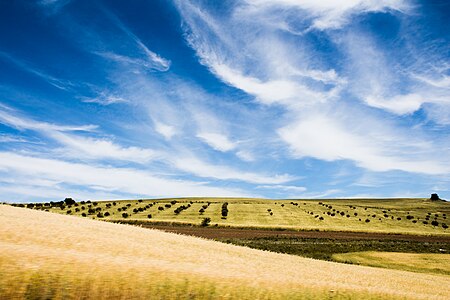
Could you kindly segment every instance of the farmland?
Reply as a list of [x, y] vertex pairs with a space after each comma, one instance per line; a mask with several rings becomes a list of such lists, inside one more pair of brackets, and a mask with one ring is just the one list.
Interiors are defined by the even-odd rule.
[[23, 298], [36, 299], [122, 298], [183, 299], [313, 299], [333, 298], [396, 299], [400, 298], [419, 299], [448, 299], [450, 295], [448, 290], [449, 276], [441, 274], [427, 274], [335, 263], [235, 246], [214, 241], [132, 226], [98, 221], [80, 217], [70, 216], [0, 205], [0, 250], [0, 297], [7, 299]]
[[[53, 212], [109, 221], [134, 223], [170, 224], [183, 224], [200, 225], [203, 219], [210, 218], [209, 226], [246, 228], [257, 228], [274, 229], [336, 231], [423, 235], [449, 235], [447, 217], [450, 213], [450, 204], [444, 201], [431, 201], [427, 199], [360, 199], [338, 200], [334, 199], [324, 200], [283, 200], [220, 198], [184, 198], [182, 199], [151, 199], [112, 201], [90, 201], [67, 205], [52, 204], [35, 206], [32, 208]], [[228, 202], [226, 216], [223, 216], [223, 204]]]

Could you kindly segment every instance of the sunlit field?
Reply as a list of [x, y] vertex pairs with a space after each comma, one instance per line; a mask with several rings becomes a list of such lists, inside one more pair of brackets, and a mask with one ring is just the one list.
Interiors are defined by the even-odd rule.
[[331, 297], [339, 299], [353, 298], [364, 299], [449, 299], [449, 291], [450, 277], [445, 275], [434, 275], [334, 263], [234, 246], [213, 241], [127, 225], [109, 223], [76, 216], [61, 215], [40, 211], [0, 205], [0, 298], [5, 299], [78, 299], [82, 298], [103, 299], [174, 299], [321, 299]]
[[[301, 230], [318, 230], [341, 231], [373, 232], [429, 235], [449, 235], [447, 217], [450, 213], [450, 203], [443, 201], [432, 201], [428, 199], [396, 199], [300, 200], [235, 199], [223, 198], [185, 198], [181, 199], [102, 201], [93, 201], [77, 203], [73, 205], [59, 205], [41, 204], [37, 207], [32, 205], [34, 209], [47, 210], [52, 212], [102, 220], [128, 222], [152, 222], [181, 223], [199, 225], [206, 218], [210, 219], [209, 226], [223, 226], [269, 228], [279, 228]], [[225, 202], [227, 211], [225, 216], [221, 213]]]
[[431, 254], [405, 253], [383, 252], [376, 252], [371, 251], [367, 252], [359, 252], [351, 253], [333, 254], [333, 260], [348, 263], [360, 264], [370, 266], [387, 268], [418, 272], [450, 275], [450, 254]]

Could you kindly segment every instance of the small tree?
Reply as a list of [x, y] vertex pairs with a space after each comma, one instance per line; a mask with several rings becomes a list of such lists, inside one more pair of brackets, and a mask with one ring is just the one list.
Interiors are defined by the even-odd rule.
[[201, 226], [205, 227], [209, 225], [211, 221], [212, 220], [208, 217], [207, 217], [203, 219], [201, 223]]
[[431, 200], [433, 201], [440, 200], [440, 199], [437, 193], [432, 193], [430, 199]]
[[65, 198], [64, 202], [65, 202], [66, 205], [73, 205], [77, 202], [71, 198]]

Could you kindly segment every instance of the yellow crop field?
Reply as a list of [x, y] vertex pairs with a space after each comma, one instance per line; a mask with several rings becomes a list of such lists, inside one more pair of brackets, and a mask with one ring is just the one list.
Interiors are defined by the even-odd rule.
[[339, 299], [357, 298], [362, 299], [450, 299], [450, 276], [434, 275], [334, 263], [240, 247], [203, 239], [131, 226], [98, 221], [90, 219], [0, 205], [0, 298], [5, 299], [227, 299], [319, 299], [331, 297]]
[[[211, 218], [210, 225], [238, 227], [277, 228], [300, 230], [343, 231], [394, 233], [422, 235], [449, 235], [447, 215], [450, 217], [450, 203], [443, 201], [431, 201], [427, 199], [346, 199], [311, 200], [282, 200], [231, 198], [183, 198], [179, 199], [152, 199], [109, 201], [92, 201], [60, 206], [41, 206], [37, 209], [60, 213], [112, 221], [166, 222], [195, 224], [199, 225], [204, 218]], [[222, 217], [222, 206], [227, 203], [227, 217]]]

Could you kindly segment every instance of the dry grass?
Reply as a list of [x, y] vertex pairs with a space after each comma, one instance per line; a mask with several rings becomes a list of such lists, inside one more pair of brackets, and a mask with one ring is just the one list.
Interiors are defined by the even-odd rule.
[[368, 251], [366, 252], [359, 252], [334, 254], [332, 258], [337, 261], [362, 265], [411, 271], [416, 272], [440, 274], [450, 275], [450, 254], [433, 254], [429, 253], [425, 254], [413, 253], [383, 252]]
[[[145, 200], [141, 203], [135, 200], [116, 201], [118, 205], [107, 209], [106, 204], [113, 201], [99, 201], [95, 208], [101, 207], [103, 213], [107, 211], [111, 214], [104, 220], [133, 220], [151, 222], [174, 222], [195, 224], [199, 225], [204, 217], [211, 218], [211, 225], [243, 227], [276, 228], [303, 230], [344, 231], [390, 233], [412, 234], [419, 235], [450, 235], [450, 231], [442, 227], [443, 223], [450, 225], [450, 203], [441, 201], [431, 201], [424, 199], [367, 199], [292, 200], [280, 200], [233, 198], [185, 198], [177, 199], [178, 203], [159, 212], [158, 207], [169, 203], [173, 199]], [[62, 209], [55, 207], [49, 211], [65, 214], [70, 209], [75, 216], [87, 211], [87, 204], [85, 211], [74, 212], [75, 207]], [[226, 219], [221, 219], [221, 207], [224, 202], [229, 202], [229, 213]], [[175, 208], [189, 203], [193, 202], [190, 208], [177, 215], [174, 212]], [[151, 203], [156, 203], [153, 207], [143, 212], [133, 213], [133, 209], [142, 207]], [[128, 204], [131, 206], [127, 210], [129, 217], [125, 219], [117, 209]], [[203, 214], [199, 214], [199, 209], [208, 202], [212, 202]], [[438, 226], [432, 226], [431, 222], [435, 217], [437, 215]], [[331, 210], [318, 203], [333, 205]], [[333, 212], [332, 209], [336, 210], [334, 217], [327, 214]], [[430, 220], [426, 221], [428, 213], [432, 214]], [[96, 219], [96, 213], [87, 217]], [[344, 217], [336, 212], [344, 212]], [[152, 215], [152, 219], [148, 219], [148, 214]], [[269, 214], [268, 209], [272, 211], [273, 215]], [[414, 220], [406, 219], [413, 216]], [[364, 222], [367, 218], [371, 222]], [[423, 224], [424, 220], [429, 224]], [[297, 204], [292, 206], [291, 202]], [[449, 220], [444, 214], [449, 216]], [[323, 220], [318, 219], [323, 216]]]
[[202, 239], [141, 228], [12, 207], [0, 205], [0, 299], [45, 299], [49, 298], [64, 299], [78, 299], [83, 298], [108, 299], [174, 299], [306, 299], [327, 297], [376, 299], [385, 298], [450, 299], [450, 292], [446, 288], [450, 283], [449, 276], [431, 275], [333, 263], [245, 248]]

